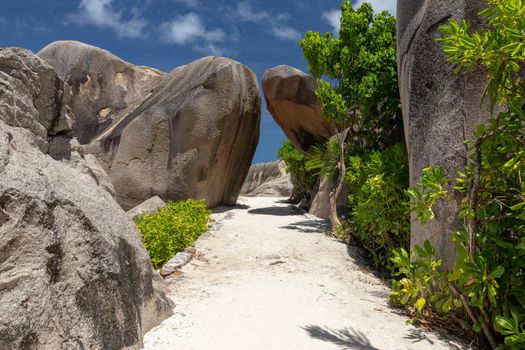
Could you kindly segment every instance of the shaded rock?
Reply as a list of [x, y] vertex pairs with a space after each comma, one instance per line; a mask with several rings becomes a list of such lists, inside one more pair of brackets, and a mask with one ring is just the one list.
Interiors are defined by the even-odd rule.
[[[323, 219], [328, 220], [330, 211], [330, 193], [336, 185], [327, 175], [323, 175], [319, 178], [318, 188], [313, 192], [315, 193], [310, 204], [309, 213], [310, 214]], [[337, 203], [337, 211], [340, 217], [345, 217], [347, 214], [349, 188], [345, 185]]]
[[[91, 176], [80, 171], [74, 161], [56, 161], [47, 154], [48, 138], [52, 139], [58, 125], [68, 118], [65, 94], [66, 87], [50, 66], [27, 50], [17, 49], [0, 49], [0, 199], [0, 349], [137, 349], [141, 347], [143, 334], [171, 313], [171, 306], [154, 275], [149, 258], [141, 242], [137, 229], [109, 193], [101, 188]], [[70, 156], [83, 163], [80, 153], [73, 150]]]
[[[447, 60], [436, 40], [440, 36], [439, 27], [452, 19], [465, 18], [473, 23], [473, 30], [481, 24], [477, 14], [484, 7], [485, 1], [478, 0], [463, 2], [448, 0], [439, 2], [427, 0], [398, 0], [397, 14], [398, 36], [398, 65], [400, 90], [403, 112], [405, 136], [409, 154], [411, 187], [420, 180], [423, 168], [430, 166], [443, 166], [450, 180], [450, 187], [452, 191], [457, 171], [461, 170], [467, 162], [467, 153], [463, 141], [472, 137], [472, 133], [488, 114], [488, 110], [479, 103], [486, 83], [482, 72], [476, 71], [466, 76], [453, 74], [454, 67]], [[461, 222], [455, 218], [459, 209], [454, 199], [442, 201], [435, 207], [436, 219], [422, 227], [413, 217], [412, 223], [411, 244], [422, 245], [427, 238], [435, 246], [438, 256], [444, 260], [444, 266], [451, 268], [455, 255], [454, 245], [450, 240], [453, 232], [461, 226]]]
[[154, 196], [135, 207], [126, 213], [133, 219], [140, 215], [145, 214], [150, 214], [158, 212], [161, 209], [167, 205], [159, 196]]
[[33, 141], [41, 151], [47, 153], [49, 149], [49, 138], [59, 134], [64, 134], [71, 130], [71, 121], [67, 104], [70, 97], [68, 88], [63, 83], [52, 67], [44, 64], [28, 50], [12, 48], [2, 50], [0, 57], [0, 66], [2, 70], [0, 90], [1, 101], [0, 106], [0, 116], [8, 126], [25, 128], [33, 134]]
[[265, 71], [262, 78], [262, 84], [268, 110], [295, 147], [304, 152], [309, 151], [310, 147], [319, 143], [323, 143], [333, 134], [328, 123], [323, 120], [321, 106], [315, 94], [316, 87], [316, 83], [313, 77], [291, 66], [281, 65]]
[[159, 71], [146, 67], [140, 67], [129, 64], [107, 51], [90, 45], [74, 41], [58, 41], [48, 45], [37, 54], [54, 68], [61, 77], [71, 86], [73, 95], [71, 107], [75, 116], [75, 135], [83, 145], [88, 143], [100, 132], [104, 130], [115, 121], [128, 113], [138, 105], [151, 91], [165, 74]]
[[251, 166], [240, 194], [248, 196], [265, 196], [290, 197], [292, 193], [293, 187], [290, 176], [286, 171], [285, 163], [281, 161], [275, 161], [273, 162], [257, 164]]

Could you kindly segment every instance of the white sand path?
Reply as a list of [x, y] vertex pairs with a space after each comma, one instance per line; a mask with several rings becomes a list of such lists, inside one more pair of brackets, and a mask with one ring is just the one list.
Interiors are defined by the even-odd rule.
[[145, 338], [145, 350], [215, 350], [230, 349], [263, 350], [356, 349], [360, 350], [443, 349], [463, 349], [467, 348], [430, 332], [425, 332], [406, 323], [407, 318], [388, 306], [389, 289], [355, 259], [358, 255], [353, 249], [324, 235], [326, 222], [308, 215], [301, 215], [281, 198], [251, 198], [241, 197], [239, 203], [249, 208], [226, 209], [213, 215], [218, 222], [213, 230], [198, 241], [195, 248], [205, 256], [204, 261], [194, 260], [183, 268], [181, 276], [169, 278], [169, 295], [175, 303], [174, 315], [148, 333]]

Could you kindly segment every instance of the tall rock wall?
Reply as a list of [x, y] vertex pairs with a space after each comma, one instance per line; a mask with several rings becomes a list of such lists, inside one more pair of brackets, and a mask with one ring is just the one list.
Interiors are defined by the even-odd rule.
[[[468, 1], [446, 0], [398, 0], [397, 15], [398, 66], [400, 90], [403, 112], [405, 135], [409, 156], [411, 185], [415, 185], [420, 179], [423, 168], [430, 166], [443, 166], [450, 180], [452, 189], [457, 170], [463, 169], [467, 162], [467, 153], [463, 141], [471, 136], [479, 124], [486, 120], [489, 112], [480, 102], [485, 84], [483, 72], [474, 72], [466, 76], [454, 75], [452, 64], [448, 63], [440, 45], [435, 41], [440, 36], [439, 27], [447, 23], [451, 19], [459, 20], [465, 18], [473, 23], [473, 28], [479, 27], [480, 23], [477, 13], [481, 10], [484, 2], [479, 0]], [[424, 226], [412, 219], [411, 245], [422, 245], [425, 240], [430, 240], [435, 247], [439, 256], [443, 258], [445, 267], [451, 267], [455, 256], [454, 244], [450, 241], [453, 232], [462, 225], [456, 218], [458, 208], [454, 199], [450, 199], [439, 204], [435, 207], [436, 219]]]

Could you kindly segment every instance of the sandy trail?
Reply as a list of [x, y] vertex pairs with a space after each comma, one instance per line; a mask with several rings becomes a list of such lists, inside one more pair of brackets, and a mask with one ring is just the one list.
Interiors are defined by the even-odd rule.
[[145, 350], [198, 350], [245, 349], [249, 350], [328, 349], [390, 350], [405, 349], [461, 349], [465, 348], [433, 333], [425, 332], [406, 323], [407, 318], [388, 306], [389, 290], [354, 258], [357, 254], [345, 245], [325, 236], [326, 223], [314, 217], [300, 214], [282, 199], [261, 197], [255, 198], [240, 197], [239, 203], [248, 207], [218, 210], [214, 217], [217, 222], [214, 229], [199, 240], [195, 248], [205, 256], [200, 260], [195, 259], [183, 268], [181, 276], [169, 278], [169, 294], [175, 303], [174, 315], [145, 336]]

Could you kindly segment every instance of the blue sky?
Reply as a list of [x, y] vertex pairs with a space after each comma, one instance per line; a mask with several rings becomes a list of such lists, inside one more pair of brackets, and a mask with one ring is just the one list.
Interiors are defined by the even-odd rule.
[[[306, 65], [297, 42], [308, 30], [324, 32], [334, 31], [338, 23], [341, 0], [246, 0], [240, 1], [220, 0], [32, 0], [4, 1], [0, 14], [0, 47], [14, 46], [23, 47], [37, 52], [49, 43], [58, 40], [77, 40], [109, 50], [130, 63], [148, 66], [167, 71], [207, 55], [220, 55], [232, 58], [251, 68], [260, 79], [264, 70], [282, 64], [288, 64], [306, 71]], [[254, 163], [276, 160], [276, 153], [285, 137], [263, 105], [261, 138]], [[386, 9], [394, 14], [396, 0], [371, 0], [376, 11]], [[356, 0], [357, 7], [363, 0]]]

